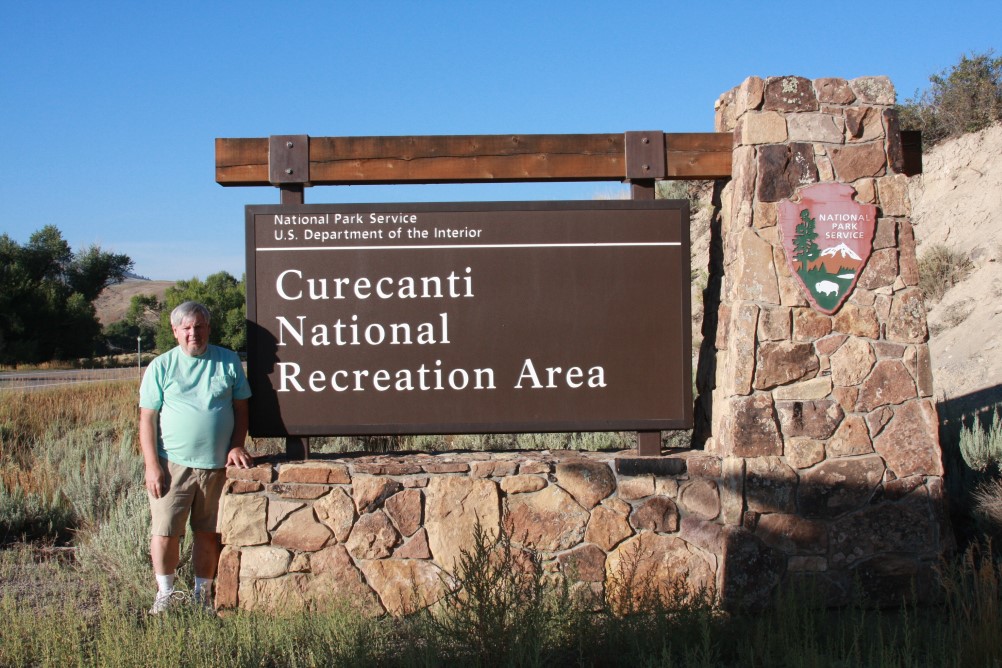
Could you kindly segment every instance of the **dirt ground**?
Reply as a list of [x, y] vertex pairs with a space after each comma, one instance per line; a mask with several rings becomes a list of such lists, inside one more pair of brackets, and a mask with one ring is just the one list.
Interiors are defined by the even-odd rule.
[[919, 258], [937, 243], [968, 256], [974, 267], [970, 274], [946, 293], [941, 301], [928, 307], [930, 346], [936, 395], [941, 402], [980, 396], [982, 402], [1002, 399], [1002, 227], [1002, 161], [997, 159], [1002, 151], [1002, 123], [943, 143], [923, 154], [923, 174], [912, 178], [909, 187]]

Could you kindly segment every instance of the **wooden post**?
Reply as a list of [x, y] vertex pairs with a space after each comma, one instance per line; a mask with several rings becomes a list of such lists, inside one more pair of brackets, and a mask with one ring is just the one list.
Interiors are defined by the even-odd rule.
[[[286, 437], [285, 442], [286, 457], [290, 460], [308, 460], [310, 456], [310, 441], [309, 437], [291, 435]], [[280, 201], [281, 205], [300, 204], [305, 204], [304, 184], [286, 184], [280, 186]]]
[[305, 204], [304, 187], [300, 184], [292, 184], [280, 186], [280, 204], [284, 205]]
[[[656, 196], [656, 179], [665, 177], [666, 166], [665, 136], [661, 131], [625, 132], [626, 174], [631, 186], [631, 198], [635, 200], [654, 200]], [[659, 456], [661, 452], [661, 431], [639, 431], [637, 435], [638, 456]]]
[[[637, 433], [637, 447], [639, 456], [659, 456], [661, 453], [661, 431], [642, 431]], [[652, 200], [656, 198], [656, 186], [654, 180], [631, 181], [631, 195], [633, 200]]]
[[[305, 203], [305, 187], [309, 181], [309, 138], [305, 135], [290, 135], [269, 137], [268, 154], [269, 178], [271, 183], [280, 189], [280, 204], [285, 205], [300, 205]], [[308, 437], [293, 435], [288, 435], [285, 441], [286, 457], [291, 460], [308, 460], [310, 455], [310, 441]]]

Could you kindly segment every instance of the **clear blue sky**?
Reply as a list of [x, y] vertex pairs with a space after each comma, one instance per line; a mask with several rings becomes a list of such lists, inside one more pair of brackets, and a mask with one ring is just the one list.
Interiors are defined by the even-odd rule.
[[[238, 2], [19, 2], [3, 0], [0, 16], [0, 230], [21, 243], [47, 223], [58, 226], [75, 251], [92, 244], [133, 257], [137, 273], [157, 279], [184, 279], [225, 270], [237, 276], [244, 272], [243, 205], [278, 203], [278, 192], [271, 188], [223, 188], [214, 182], [214, 138], [296, 134], [319, 136], [617, 132], [650, 129], [678, 132], [712, 132], [714, 100], [748, 76], [800, 75], [805, 77], [889, 75], [902, 101], [928, 86], [928, 76], [955, 64], [964, 53], [1002, 50], [1002, 4], [999, 0], [832, 3], [750, 1], [684, 2], [435, 2], [244, 1]], [[590, 198], [616, 191], [616, 184], [315, 188], [307, 190], [306, 202], [348, 202]]]

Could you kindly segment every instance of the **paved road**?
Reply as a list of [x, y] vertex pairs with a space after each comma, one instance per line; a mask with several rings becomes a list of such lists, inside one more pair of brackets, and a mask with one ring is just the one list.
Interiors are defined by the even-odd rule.
[[127, 368], [72, 370], [20, 372], [0, 372], [0, 391], [9, 390], [27, 390], [83, 383], [104, 382], [113, 380], [130, 379], [138, 379], [138, 373], [135, 367]]

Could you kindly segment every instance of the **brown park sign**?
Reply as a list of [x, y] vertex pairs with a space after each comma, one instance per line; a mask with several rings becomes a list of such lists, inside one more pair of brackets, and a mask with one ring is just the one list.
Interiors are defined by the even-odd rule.
[[587, 201], [563, 202], [247, 206], [247, 252], [248, 374], [252, 388], [251, 432], [253, 436], [465, 433], [674, 429], [692, 426], [688, 204], [680, 201]]
[[816, 309], [830, 315], [837, 311], [853, 290], [871, 254], [876, 222], [876, 205], [854, 202], [855, 189], [850, 185], [838, 183], [824, 183], [807, 186], [798, 191], [799, 201], [783, 200], [778, 205], [778, 217], [785, 253], [790, 267], [806, 297]]

